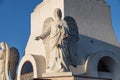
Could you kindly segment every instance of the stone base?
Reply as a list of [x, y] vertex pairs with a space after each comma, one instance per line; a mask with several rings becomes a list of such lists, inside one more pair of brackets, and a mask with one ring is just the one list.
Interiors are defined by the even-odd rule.
[[72, 72], [65, 72], [61, 73], [44, 73], [42, 77], [40, 78], [32, 79], [35, 80], [111, 80], [113, 79], [102, 78], [88, 77], [84, 76], [80, 75], [82, 76], [78, 75], [73, 75]]
[[72, 72], [61, 72], [57, 73], [43, 73], [42, 77], [48, 77], [46, 78], [53, 77], [59, 77], [72, 76], [73, 75]]
[[83, 77], [77, 76], [79, 77], [75, 76], [64, 76], [62, 77], [53, 77], [45, 78], [41, 78], [31, 79], [34, 80], [111, 80], [113, 79], [101, 78], [97, 78], [87, 77]]

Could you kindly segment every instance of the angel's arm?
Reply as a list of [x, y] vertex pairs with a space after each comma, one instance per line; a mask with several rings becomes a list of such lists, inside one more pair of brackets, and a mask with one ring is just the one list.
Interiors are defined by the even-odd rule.
[[49, 34], [50, 36], [51, 28], [50, 26], [46, 29], [45, 30], [41, 35], [36, 37], [36, 40], [43, 39], [45, 39]]
[[46, 29], [45, 30], [40, 36], [41, 36], [41, 39], [43, 39], [47, 37], [49, 34], [50, 36], [51, 28], [50, 26]]

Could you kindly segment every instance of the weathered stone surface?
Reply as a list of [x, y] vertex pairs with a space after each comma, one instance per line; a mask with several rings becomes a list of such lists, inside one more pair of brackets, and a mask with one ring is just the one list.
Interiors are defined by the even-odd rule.
[[20, 80], [29, 80], [33, 78], [33, 72], [29, 73], [27, 73], [21, 76]]

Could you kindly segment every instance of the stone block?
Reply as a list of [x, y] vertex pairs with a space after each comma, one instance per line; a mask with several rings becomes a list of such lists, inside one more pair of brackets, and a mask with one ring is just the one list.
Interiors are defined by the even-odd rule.
[[72, 76], [73, 75], [72, 72], [61, 72], [57, 73], [43, 73], [42, 77], [61, 77], [68, 76]]

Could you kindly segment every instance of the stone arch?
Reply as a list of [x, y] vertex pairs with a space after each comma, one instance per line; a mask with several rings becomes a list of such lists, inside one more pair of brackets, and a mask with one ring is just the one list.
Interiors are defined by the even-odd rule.
[[[88, 57], [88, 59], [86, 61], [85, 65], [86, 71], [86, 75], [92, 77], [100, 77], [99, 72], [100, 71], [98, 67], [101, 63], [102, 65], [104, 63], [106, 68], [108, 68], [108, 72], [111, 72], [112, 76], [112, 80], [120, 80], [120, 77], [117, 75], [120, 74], [120, 70], [119, 67], [120, 69], [120, 64], [118, 56], [117, 56], [113, 53], [110, 51], [101, 51], [99, 52], [98, 52]], [[100, 63], [101, 60], [103, 60], [103, 63], [102, 62]]]
[[[26, 74], [27, 72], [31, 72], [33, 73], [28, 76], [32, 76], [32, 78], [37, 78], [42, 76], [42, 73], [45, 73], [46, 66], [46, 62], [44, 57], [43, 56], [35, 55], [25, 55], [22, 59], [19, 65], [18, 70], [17, 80], [21, 80], [21, 76], [22, 74]], [[26, 77], [29, 75], [25, 76]], [[25, 70], [27, 71], [24, 71]]]
[[29, 73], [32, 78], [33, 76], [33, 71], [34, 73], [33, 68], [33, 66], [31, 62], [32, 61], [26, 61], [23, 65], [21, 71], [21, 73], [19, 74], [23, 75], [27, 73]]

